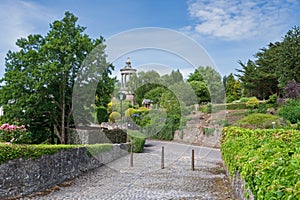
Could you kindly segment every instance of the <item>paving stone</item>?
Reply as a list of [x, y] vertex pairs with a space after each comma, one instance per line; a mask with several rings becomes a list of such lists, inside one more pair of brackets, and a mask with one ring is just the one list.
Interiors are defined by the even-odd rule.
[[[235, 199], [228, 179], [223, 168], [220, 150], [216, 149], [169, 142], [164, 142], [152, 140], [147, 140], [146, 147], [144, 153], [134, 154], [134, 166], [130, 168], [130, 155], [123, 157], [97, 169], [88, 172], [75, 179], [74, 183], [70, 186], [66, 187], [61, 187], [59, 191], [54, 191], [49, 194], [44, 196], [28, 197], [22, 199], [62, 199], [67, 200], [72, 199], [93, 199], [97, 200], [101, 199], [118, 200], [122, 199], [137, 200], [150, 200], [169, 199], [176, 200], [197, 199], [214, 200]], [[161, 169], [161, 147], [164, 146], [165, 152], [165, 169]], [[191, 171], [191, 152], [193, 148], [195, 152], [195, 171]]]

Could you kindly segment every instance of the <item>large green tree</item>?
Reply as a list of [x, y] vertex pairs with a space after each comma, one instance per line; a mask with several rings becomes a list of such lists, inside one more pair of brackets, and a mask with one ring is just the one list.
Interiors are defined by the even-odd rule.
[[286, 33], [282, 41], [273, 43], [271, 43], [266, 47], [260, 49], [258, 53], [255, 54], [255, 61], [250, 60], [246, 63], [239, 62], [242, 68], [243, 69], [237, 69], [238, 73], [237, 75], [241, 81], [244, 88], [245, 94], [247, 96], [256, 96], [262, 99], [266, 98], [271, 95], [276, 93], [279, 96], [283, 96], [284, 89], [288, 81], [295, 80], [296, 82], [300, 82], [300, 72], [299, 74], [300, 66], [300, 31], [299, 27], [294, 27]]
[[202, 77], [204, 82], [206, 83], [209, 90], [211, 102], [214, 103], [223, 103], [225, 100], [225, 92], [223, 84], [221, 75], [213, 68], [209, 66], [205, 67], [199, 66], [201, 67], [198, 67], [194, 74], [197, 73], [199, 73]]
[[[4, 85], [1, 89], [1, 95], [0, 102], [4, 107], [6, 115], [6, 119], [15, 119], [20, 123], [28, 125], [31, 132], [45, 131], [54, 132], [62, 144], [66, 142], [66, 132], [73, 122], [73, 115], [72, 92], [76, 77], [81, 68], [81, 64], [92, 49], [99, 45], [104, 48], [104, 39], [101, 37], [95, 40], [91, 39], [87, 34], [84, 34], [85, 27], [77, 25], [78, 18], [71, 13], [66, 12], [63, 19], [50, 24], [50, 29], [46, 36], [36, 35], [31, 35], [26, 38], [19, 39], [16, 44], [21, 49], [15, 52], [9, 51], [6, 58], [6, 65], [4, 77], [1, 81]], [[108, 84], [113, 85], [113, 80], [107, 76], [114, 67], [108, 64], [107, 70], [96, 78], [103, 78], [99, 83], [99, 88], [95, 94], [99, 100], [95, 103], [100, 102], [99, 97], [106, 95], [112, 92], [112, 85], [105, 90], [101, 89], [101, 84]], [[102, 54], [100, 54], [102, 62], [106, 62], [103, 48]], [[108, 101], [101, 100], [103, 103]]]

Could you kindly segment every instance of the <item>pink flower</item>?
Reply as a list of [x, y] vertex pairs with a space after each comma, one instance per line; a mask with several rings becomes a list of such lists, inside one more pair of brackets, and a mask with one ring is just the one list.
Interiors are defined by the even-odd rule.
[[11, 130], [16, 130], [17, 128], [17, 126], [13, 125], [9, 125], [8, 129], [9, 128]]
[[2, 124], [0, 128], [2, 130], [4, 130], [8, 128], [9, 126], [9, 124]]

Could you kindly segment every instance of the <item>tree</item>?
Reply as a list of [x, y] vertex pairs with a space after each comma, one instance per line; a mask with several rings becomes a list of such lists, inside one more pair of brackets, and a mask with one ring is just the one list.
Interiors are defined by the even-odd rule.
[[271, 43], [266, 47], [260, 49], [255, 55], [256, 60], [252, 61], [250, 60], [244, 65], [240, 60], [239, 64], [241, 65], [242, 69], [236, 69], [240, 74], [237, 75], [241, 81], [241, 83], [245, 90], [247, 96], [256, 96], [260, 98], [260, 99], [264, 99], [271, 95], [276, 93], [278, 97], [281, 96], [288, 81], [293, 80], [300, 83], [300, 76], [299, 72], [300, 68], [300, 31], [299, 27], [294, 27], [288, 31], [283, 40], [279, 42]]
[[197, 70], [202, 76], [208, 87], [211, 97], [211, 98], [212, 103], [224, 103], [225, 99], [225, 91], [223, 86], [222, 79], [221, 75], [214, 69], [213, 68], [208, 66], [207, 67], [203, 67], [199, 66]]
[[285, 97], [287, 98], [296, 99], [300, 99], [300, 83], [298, 83], [294, 80], [290, 81], [288, 81], [284, 90]]
[[226, 76], [226, 82], [224, 82], [225, 79], [223, 78], [223, 85], [225, 85], [226, 98], [226, 102], [231, 102], [240, 98], [241, 97], [241, 93], [240, 82], [236, 80], [235, 79], [232, 73], [231, 72], [227, 78]]
[[195, 69], [194, 73], [191, 73], [188, 78], [187, 80], [188, 82], [195, 81], [204, 81], [203, 77], [200, 71], [198, 70], [200, 69]]
[[203, 103], [208, 102], [212, 99], [210, 99], [210, 94], [207, 86], [205, 82], [201, 81], [190, 81], [189, 83], [193, 89], [197, 97], [197, 103], [199, 104]]
[[[0, 103], [5, 105], [5, 109], [8, 117], [12, 115], [21, 123], [28, 124], [31, 131], [34, 129], [43, 130], [54, 132], [62, 144], [66, 142], [66, 130], [73, 125], [73, 116], [72, 91], [78, 72], [82, 70], [81, 65], [89, 53], [95, 47], [100, 45], [102, 49], [98, 56], [102, 63], [106, 63], [104, 51], [105, 46], [103, 45], [104, 39], [101, 37], [95, 40], [90, 39], [89, 36], [83, 33], [86, 28], [77, 25], [78, 18], [66, 11], [64, 18], [59, 21], [55, 21], [50, 25], [50, 29], [46, 36], [36, 35], [31, 35], [26, 39], [19, 39], [16, 44], [20, 47], [20, 51], [15, 52], [9, 51], [6, 58], [6, 68], [4, 78], [0, 81], [5, 84], [1, 90], [1, 94]], [[98, 78], [104, 77], [97, 87], [101, 88], [101, 84], [112, 84], [112, 80], [108, 78], [108, 75], [113, 68], [111, 65], [106, 71], [101, 74], [94, 75], [91, 79]], [[97, 91], [96, 96], [100, 96], [111, 92], [111, 85], [106, 89]]]

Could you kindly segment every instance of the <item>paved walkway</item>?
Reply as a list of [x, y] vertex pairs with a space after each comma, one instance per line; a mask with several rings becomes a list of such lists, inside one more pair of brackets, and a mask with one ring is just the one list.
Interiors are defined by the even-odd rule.
[[[52, 192], [45, 196], [39, 196], [30, 199], [64, 199], [64, 200], [85, 199], [93, 199], [97, 200], [102, 199], [114, 199], [119, 200], [123, 199], [136, 200], [151, 199], [155, 200], [162, 199], [201, 199], [209, 200], [218, 199], [222, 200], [227, 199], [234, 199], [229, 183], [222, 165], [221, 155], [219, 150], [170, 142], [165, 142], [148, 140], [145, 149], [144, 153], [134, 154], [134, 166], [130, 168], [130, 155], [123, 157], [104, 166], [91, 171], [79, 177], [68, 187], [61, 187], [60, 190]], [[164, 146], [165, 152], [165, 169], [161, 169], [161, 147]], [[195, 152], [195, 171], [191, 171], [191, 154], [193, 148]], [[28, 197], [22, 199], [29, 199]]]

